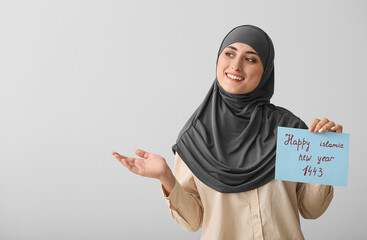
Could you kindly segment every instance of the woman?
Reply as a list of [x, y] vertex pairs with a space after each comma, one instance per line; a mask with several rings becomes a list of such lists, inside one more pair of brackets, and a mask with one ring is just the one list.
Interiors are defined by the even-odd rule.
[[[217, 67], [217, 76], [204, 100], [184, 126], [172, 148], [175, 155], [175, 163], [173, 173], [163, 157], [136, 148], [135, 152], [140, 158], [126, 157], [115, 152], [111, 152], [122, 164], [135, 174], [159, 179], [162, 184], [162, 190], [174, 219], [189, 231], [196, 231], [202, 227], [202, 239], [212, 240], [221, 239], [235, 240], [240, 239], [304, 239], [300, 226], [299, 212], [305, 218], [317, 218], [325, 211], [333, 197], [333, 186], [282, 181], [274, 180], [275, 164], [276, 134], [278, 126], [307, 129], [306, 123], [286, 109], [272, 105], [270, 101], [274, 87], [274, 50], [272, 42], [268, 35], [260, 28], [250, 25], [244, 25], [233, 29], [224, 39], [218, 52]], [[325, 119], [315, 119], [308, 128], [315, 133], [327, 131], [341, 132], [343, 127]]]

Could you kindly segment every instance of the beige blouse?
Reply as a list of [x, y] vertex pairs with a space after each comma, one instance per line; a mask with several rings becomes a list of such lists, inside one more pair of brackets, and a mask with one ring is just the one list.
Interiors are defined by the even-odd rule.
[[202, 228], [201, 240], [230, 240], [259, 239], [280, 239], [284, 240], [299, 239], [304, 239], [300, 225], [299, 212], [305, 219], [315, 219], [322, 215], [329, 205], [333, 197], [333, 186], [292, 182], [274, 180], [256, 189], [250, 191], [238, 193], [221, 193], [205, 185], [197, 178], [193, 174], [178, 154], [176, 154], [174, 168], [173, 172], [175, 176], [175, 185], [169, 196], [162, 185], [162, 191], [169, 207], [170, 212], [173, 218], [184, 228], [188, 231], [193, 232], [197, 231]]

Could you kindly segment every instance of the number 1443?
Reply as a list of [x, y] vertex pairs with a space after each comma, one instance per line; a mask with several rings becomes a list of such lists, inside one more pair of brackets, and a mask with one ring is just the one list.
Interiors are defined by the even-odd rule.
[[321, 177], [323, 175], [322, 168], [313, 167], [309, 165], [308, 165], [303, 169], [302, 169], [304, 172], [304, 176], [314, 176]]

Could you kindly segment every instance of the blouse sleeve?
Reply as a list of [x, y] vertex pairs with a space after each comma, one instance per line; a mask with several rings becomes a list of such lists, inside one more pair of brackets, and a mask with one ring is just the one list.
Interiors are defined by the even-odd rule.
[[317, 184], [303, 183], [298, 183], [297, 187], [297, 191], [298, 207], [301, 214], [305, 219], [315, 219], [321, 216], [325, 212], [333, 198], [334, 190], [333, 186]]
[[201, 200], [194, 181], [193, 174], [186, 165], [177, 153], [176, 153], [174, 166], [173, 173], [175, 177], [175, 184], [172, 190], [168, 196], [167, 192], [161, 184], [162, 191], [165, 198], [171, 214], [174, 220], [180, 224], [184, 228], [188, 231], [192, 232], [196, 232], [200, 229], [202, 225], [203, 213], [203, 208]]

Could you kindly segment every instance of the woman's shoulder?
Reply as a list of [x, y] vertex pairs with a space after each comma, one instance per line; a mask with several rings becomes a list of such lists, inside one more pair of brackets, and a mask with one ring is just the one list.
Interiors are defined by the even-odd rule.
[[300, 119], [299, 117], [294, 114], [289, 110], [283, 107], [274, 105], [275, 104], [269, 103], [271, 104], [264, 105], [273, 113], [284, 114], [294, 117], [298, 119]]
[[273, 115], [277, 117], [280, 121], [279, 120], [279, 125], [281, 125], [289, 127], [304, 128], [308, 128], [307, 126], [302, 119], [289, 110], [283, 107], [274, 105], [275, 104], [267, 104], [266, 106], [271, 113], [271, 115]]

